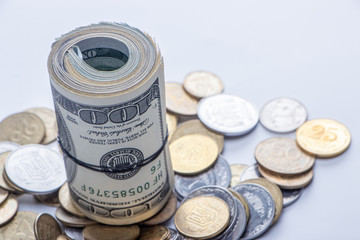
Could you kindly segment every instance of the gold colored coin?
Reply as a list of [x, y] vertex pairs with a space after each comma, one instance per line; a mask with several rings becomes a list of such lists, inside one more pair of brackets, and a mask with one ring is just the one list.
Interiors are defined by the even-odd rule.
[[282, 174], [298, 174], [307, 171], [313, 167], [315, 160], [314, 156], [308, 154], [303, 151], [297, 146], [296, 141], [290, 138], [278, 137], [270, 138], [263, 141], [258, 144], [255, 150], [255, 157], [258, 163], [262, 166], [271, 171]]
[[80, 217], [85, 217], [85, 216], [81, 211], [77, 209], [75, 205], [72, 201], [70, 194], [68, 183], [67, 182], [60, 188], [59, 193], [59, 195], [58, 196], [61, 207], [66, 211], [71, 214]]
[[0, 226], [2, 226], [7, 223], [14, 217], [17, 212], [18, 208], [18, 201], [11, 195], [7, 197], [7, 198], [0, 206]]
[[10, 188], [14, 189], [15, 190], [14, 193], [24, 193], [24, 190], [20, 188], [12, 182], [9, 178], [6, 173], [6, 171], [4, 171], [3, 174], [3, 178], [7, 185], [11, 187]]
[[9, 152], [5, 152], [0, 154], [0, 187], [1, 187], [11, 192], [16, 192], [16, 190], [8, 184], [4, 178], [4, 168], [7, 156], [11, 153]]
[[70, 240], [65, 236], [67, 235], [61, 234], [58, 236], [57, 236], [56, 240]]
[[6, 225], [0, 228], [0, 239], [8, 240], [36, 240], [34, 229], [35, 220], [37, 216], [37, 213], [33, 212], [25, 211], [19, 211], [13, 219]]
[[231, 164], [230, 167], [232, 175], [230, 187], [232, 187], [240, 183], [241, 182], [240, 177], [243, 172], [248, 166], [249, 165], [239, 164]]
[[197, 119], [192, 119], [194, 120], [189, 120], [182, 123], [178, 126], [173, 136], [172, 137], [172, 141], [174, 141], [179, 138], [186, 135], [195, 134], [201, 134], [209, 136], [214, 139], [218, 146], [219, 152], [220, 153], [222, 152], [224, 145], [224, 137], [222, 134], [214, 132], [205, 127], [205, 125], [201, 123], [201, 121]]
[[207, 136], [203, 135], [191, 134], [182, 137], [174, 141], [170, 145], [170, 153], [173, 169], [176, 172], [182, 174], [188, 174], [188, 175], [201, 173], [212, 166], [215, 162], [218, 156], [218, 148], [216, 142], [211, 138]]
[[60, 202], [58, 197], [59, 193], [59, 191], [56, 191], [56, 192], [44, 195], [33, 195], [36, 200], [43, 204], [55, 207], [59, 207], [60, 206]]
[[297, 129], [296, 134], [296, 140], [299, 146], [307, 152], [311, 153], [318, 157], [324, 158], [333, 157], [338, 155], [342, 153], [349, 147], [351, 140], [351, 136], [349, 130], [342, 124], [334, 120], [328, 119], [315, 119], [306, 122]]
[[313, 169], [311, 169], [306, 172], [300, 174], [292, 175], [283, 175], [276, 173], [270, 171], [266, 169], [259, 165], [258, 164], [258, 169], [261, 175], [266, 179], [278, 185], [280, 188], [285, 189], [296, 189], [304, 187], [308, 185], [311, 181], [313, 177]]
[[203, 196], [199, 196], [186, 200], [178, 209], [175, 215], [174, 223], [178, 231], [184, 235], [193, 238], [201, 238], [206, 239], [211, 238], [217, 235], [223, 231], [228, 225], [230, 218], [230, 213], [229, 206], [221, 199], [217, 197], [204, 195]]
[[167, 227], [159, 225], [157, 226], [142, 228], [140, 232], [140, 237], [137, 239], [140, 240], [166, 240], [170, 239], [170, 231]]
[[168, 130], [168, 135], [169, 133], [168, 140], [169, 141], [170, 141], [177, 127], [178, 119], [179, 118], [175, 115], [167, 112], [166, 115], [166, 119]]
[[56, 218], [60, 221], [63, 225], [71, 227], [83, 227], [97, 224], [98, 223], [86, 217], [80, 217], [73, 215], [70, 214], [65, 211], [60, 207], [58, 207], [55, 213]]
[[143, 222], [144, 225], [150, 226], [157, 225], [166, 221], [170, 219], [174, 214], [177, 208], [177, 199], [175, 194], [173, 193], [172, 193], [167, 203], [162, 209], [162, 210], [153, 217]]
[[55, 112], [51, 109], [42, 107], [38, 107], [36, 108], [32, 108], [25, 111], [36, 114], [43, 122], [45, 127], [45, 136], [41, 143], [43, 144], [47, 144], [53, 141], [57, 138], [58, 129], [56, 117]]
[[184, 89], [182, 85], [183, 84], [172, 82], [173, 83], [167, 82], [165, 83], [166, 101], [166, 108], [170, 111], [177, 114], [188, 116], [196, 115], [197, 113], [197, 107], [198, 101], [187, 93]]
[[257, 184], [263, 187], [268, 190], [274, 200], [275, 204], [275, 213], [273, 223], [275, 223], [281, 215], [283, 207], [283, 196], [280, 188], [275, 184], [269, 181], [264, 178], [257, 178], [253, 179], [250, 179], [243, 182], [244, 183], [252, 183]]
[[98, 225], [88, 226], [83, 229], [83, 236], [85, 240], [135, 240], [140, 234], [140, 229], [137, 225], [121, 226], [109, 226], [97, 224]]
[[0, 187], [0, 204], [2, 204], [7, 198], [9, 194], [9, 191]]
[[250, 216], [250, 209], [248, 203], [244, 197], [242, 195], [235, 191], [230, 188], [226, 189], [237, 199], [239, 200], [244, 207], [246, 215], [247, 222], [249, 220]]
[[21, 145], [30, 144], [37, 144], [41, 142], [45, 135], [45, 127], [41, 119], [36, 115], [32, 113], [26, 112], [22, 112], [20, 113], [16, 113], [11, 115], [4, 119], [0, 123], [0, 141], [8, 141], [17, 143]]
[[62, 231], [60, 226], [56, 219], [50, 215], [46, 213], [43, 213], [38, 215], [35, 221], [34, 230], [35, 228], [35, 235], [37, 240], [56, 240], [58, 235], [60, 235]]
[[192, 72], [187, 75], [184, 80], [184, 87], [187, 92], [193, 96], [197, 98], [201, 98], [216, 94], [218, 94], [222, 92], [224, 88], [224, 86], [220, 78], [214, 74], [210, 72], [202, 71], [195, 71], [197, 72]]

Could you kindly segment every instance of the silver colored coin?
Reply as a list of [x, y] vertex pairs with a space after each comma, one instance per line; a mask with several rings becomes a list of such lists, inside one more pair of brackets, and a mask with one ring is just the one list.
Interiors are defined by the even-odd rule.
[[197, 189], [192, 192], [183, 200], [181, 204], [185, 202], [187, 200], [197, 196], [212, 196], [217, 197], [221, 199], [228, 205], [230, 213], [230, 218], [229, 223], [226, 229], [219, 235], [211, 239], [224, 240], [222, 239], [227, 239], [226, 237], [230, 235], [236, 223], [236, 221], [238, 217], [238, 212], [237, 205], [236, 201], [231, 193], [226, 189], [222, 187], [218, 186], [205, 186]]
[[82, 235], [83, 228], [68, 227], [66, 226], [64, 227], [64, 231], [66, 235], [66, 236], [72, 240], [84, 240], [83, 233]]
[[257, 124], [259, 119], [259, 115], [258, 111], [255, 106], [246, 100], [240, 97], [234, 95], [222, 94], [215, 95], [204, 98], [199, 102], [197, 114], [202, 123], [212, 130], [222, 133], [227, 136], [236, 136], [243, 135], [249, 132], [254, 129]]
[[216, 178], [216, 185], [227, 188], [230, 184], [231, 182], [231, 178], [232, 174], [231, 173], [231, 169], [229, 164], [225, 158], [221, 155], [220, 154], [215, 165], [213, 166], [212, 171], [214, 171]]
[[303, 188], [299, 188], [301, 189], [297, 189], [291, 190], [281, 189], [283, 197], [283, 207], [287, 207], [294, 203], [295, 202], [299, 199], [303, 191]]
[[34, 194], [48, 194], [56, 191], [63, 185], [66, 180], [66, 174], [62, 156], [54, 151], [44, 146], [35, 144], [28, 144], [20, 147], [10, 153], [5, 162], [5, 171], [10, 181], [15, 185], [26, 192]]
[[284, 97], [278, 98], [271, 100], [264, 105], [260, 112], [260, 121], [262, 125], [270, 131], [282, 133], [294, 131], [306, 121], [307, 117], [307, 111], [303, 104], [296, 100], [291, 98]]
[[187, 196], [191, 192], [196, 189], [200, 187], [211, 185], [215, 185], [227, 188], [230, 184], [231, 180], [231, 171], [230, 166], [224, 157], [220, 155], [217, 160], [214, 166], [205, 172], [198, 175], [190, 176], [186, 176], [175, 174], [175, 190], [178, 196], [179, 200], [180, 200]]
[[273, 221], [275, 212], [275, 205], [274, 200], [271, 195], [266, 189], [259, 185], [255, 184], [246, 183], [244, 184], [239, 184], [232, 188], [235, 191], [244, 196], [249, 205], [250, 211], [250, 217], [245, 231], [241, 238], [242, 239], [253, 239], [263, 234], [271, 225]]
[[181, 200], [185, 197], [191, 192], [200, 187], [206, 186], [209, 185], [215, 185], [216, 181], [216, 177], [214, 172], [211, 169], [207, 171], [198, 175], [192, 176], [187, 176], [175, 174], [175, 184], [174, 186], [179, 200]]
[[16, 143], [12, 142], [0, 142], [0, 154], [5, 152], [12, 151], [18, 148], [19, 146], [20, 148], [20, 145]]
[[245, 169], [241, 175], [240, 177], [240, 181], [245, 181], [251, 179], [253, 179], [261, 177], [261, 175], [258, 170], [257, 164], [252, 164], [254, 165], [250, 165], [247, 167]]
[[243, 205], [239, 200], [235, 198], [235, 199], [237, 206], [238, 212], [238, 216], [236, 220], [236, 222], [232, 230], [228, 236], [227, 235], [226, 239], [233, 240], [237, 240], [241, 237], [244, 232], [246, 228], [247, 222], [247, 218], [245, 209]]
[[175, 230], [171, 228], [167, 228], [170, 230], [170, 236], [169, 240], [185, 240], [188, 239]]

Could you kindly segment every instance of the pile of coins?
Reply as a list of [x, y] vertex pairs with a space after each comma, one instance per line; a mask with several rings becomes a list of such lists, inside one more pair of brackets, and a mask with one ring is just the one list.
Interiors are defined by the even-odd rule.
[[[300, 196], [304, 187], [311, 183], [314, 173], [313, 168], [316, 157], [333, 157], [345, 151], [350, 143], [350, 134], [347, 128], [339, 122], [328, 119], [316, 119], [307, 121], [307, 110], [298, 100], [284, 97], [271, 100], [258, 112], [256, 108], [250, 101], [235, 95], [222, 94], [223, 88], [220, 78], [210, 72], [192, 72], [185, 77], [183, 84], [175, 83], [166, 83], [166, 90], [171, 157], [175, 174], [175, 193], [181, 202], [174, 218], [175, 227], [185, 238], [196, 239], [252, 239], [261, 235], [280, 218], [283, 207], [291, 206]], [[256, 127], [259, 121], [267, 129], [275, 133], [286, 133], [296, 131], [296, 139], [277, 137], [266, 139], [259, 143], [254, 152], [256, 164], [248, 166], [243, 164], [229, 164], [221, 153], [224, 146], [224, 136], [241, 136], [250, 132]], [[177, 127], [178, 119], [184, 119]]]
[[[304, 187], [311, 183], [314, 172], [313, 168], [316, 158], [325, 158], [337, 156], [348, 148], [351, 138], [348, 129], [339, 122], [328, 119], [316, 119], [307, 121], [307, 111], [299, 101], [291, 98], [277, 98], [270, 101], [259, 112], [252, 103], [241, 97], [222, 93], [224, 87], [220, 78], [213, 73], [205, 72], [192, 72], [186, 76], [183, 83], [166, 83], [167, 122], [169, 131], [170, 153], [175, 174], [175, 183], [174, 192], [166, 205], [157, 215], [141, 223], [128, 226], [109, 226], [98, 223], [84, 216], [72, 203], [61, 157], [58, 146], [50, 147], [49, 143], [55, 140], [57, 132], [55, 114], [51, 109], [35, 108], [11, 115], [0, 122], [0, 239], [31, 239], [78, 240], [87, 239], [96, 240], [119, 239], [119, 235], [128, 240], [145, 239], [149, 240], [216, 239], [254, 239], [268, 230], [280, 218], [283, 208], [291, 205], [300, 197]], [[262, 140], [253, 151], [256, 164], [250, 166], [239, 163], [230, 165], [222, 154], [226, 136], [241, 136], [255, 129], [259, 121], [267, 129], [275, 133], [284, 133], [296, 131], [296, 138], [275, 137]], [[39, 213], [18, 211], [17, 197], [24, 193], [31, 194], [41, 203], [56, 208], [55, 218], [47, 213]]]

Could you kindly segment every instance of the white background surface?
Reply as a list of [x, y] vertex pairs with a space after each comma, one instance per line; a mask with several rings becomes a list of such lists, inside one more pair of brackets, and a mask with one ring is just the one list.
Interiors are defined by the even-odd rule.
[[[181, 82], [186, 74], [195, 70], [209, 70], [221, 77], [225, 85], [225, 93], [236, 94], [253, 102], [259, 109], [270, 99], [282, 96], [289, 96], [300, 100], [308, 108], [309, 118], [330, 118], [340, 121], [348, 127], [352, 134], [352, 146], [343, 154], [333, 159], [320, 159], [316, 161], [314, 180], [295, 204], [285, 209], [279, 220], [261, 239], [359, 239], [360, 190], [359, 127], [360, 108], [359, 103], [360, 55], [360, 0], [304, 0], [300, 1], [278, 0], [198, 1], [90, 1], [30, 1], [0, 0], [0, 78], [1, 82], [0, 105], [0, 119], [31, 107], [41, 106], [53, 108], [47, 70], [47, 57], [55, 38], [77, 27], [101, 21], [125, 22], [147, 32], [156, 39], [164, 56], [166, 81]], [[227, 138], [223, 154], [230, 163], [254, 163], [254, 149], [259, 142], [269, 137], [280, 136], [270, 132], [259, 125], [254, 131], [243, 137]], [[20, 204], [20, 210], [33, 209], [40, 211], [28, 196]], [[295, 138], [294, 133], [280, 135]]]

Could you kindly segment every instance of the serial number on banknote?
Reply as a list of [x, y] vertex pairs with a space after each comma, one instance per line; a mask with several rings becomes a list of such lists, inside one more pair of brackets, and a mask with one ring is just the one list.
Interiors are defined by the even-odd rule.
[[88, 185], [84, 184], [80, 187], [82, 191], [95, 196], [109, 198], [117, 199], [118, 198], [124, 198], [130, 196], [134, 196], [138, 194], [140, 194], [147, 190], [148, 190], [153, 186], [157, 185], [163, 177], [163, 172], [162, 170], [158, 171], [161, 167], [161, 161], [159, 161], [158, 164], [151, 167], [150, 171], [153, 176], [153, 180], [152, 181], [148, 181], [143, 184], [129, 189], [123, 190], [106, 190], [98, 189]]

